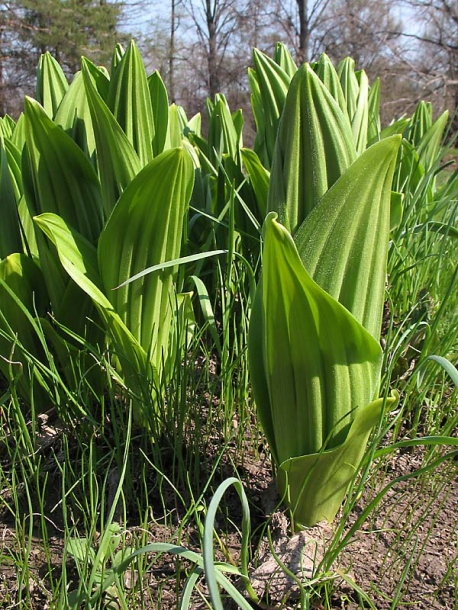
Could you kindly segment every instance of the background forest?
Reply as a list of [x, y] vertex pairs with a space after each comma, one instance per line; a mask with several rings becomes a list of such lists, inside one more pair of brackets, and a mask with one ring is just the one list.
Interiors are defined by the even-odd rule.
[[380, 76], [382, 93], [382, 119], [385, 123], [404, 113], [411, 114], [420, 99], [432, 100], [436, 114], [448, 108], [453, 114], [458, 102], [458, 4], [452, 0], [169, 0], [165, 3], [154, 0], [12, 0], [0, 4], [0, 115], [8, 113], [17, 118], [24, 94], [34, 93], [38, 57], [46, 50], [50, 51], [70, 76], [79, 68], [81, 54], [107, 67], [115, 43], [135, 38], [149, 70], [159, 69], [167, 87], [170, 100], [182, 104], [190, 115], [200, 110], [205, 98], [223, 90], [231, 107], [250, 108], [247, 69], [253, 45], [271, 55], [276, 41], [284, 42], [298, 61], [314, 61], [325, 51], [335, 64], [348, 55], [367, 72], [370, 80]]

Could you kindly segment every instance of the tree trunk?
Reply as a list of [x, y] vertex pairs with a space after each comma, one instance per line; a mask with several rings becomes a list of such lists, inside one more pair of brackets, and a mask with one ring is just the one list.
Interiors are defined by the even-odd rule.
[[176, 0], [171, 0], [171, 26], [170, 33], [169, 56], [168, 60], [169, 66], [169, 90], [170, 100], [172, 103], [175, 102], [175, 86], [174, 71], [175, 67], [174, 63], [175, 49], [175, 40], [176, 18]]
[[215, 17], [215, 13], [213, 9], [211, 0], [206, 0], [206, 16], [208, 35], [207, 65], [208, 69], [208, 90], [210, 98], [213, 99], [214, 97], [219, 91], [218, 61], [217, 54], [217, 26]]
[[298, 60], [301, 63], [309, 60], [310, 30], [310, 26], [308, 14], [308, 0], [296, 0], [298, 8], [299, 20], [299, 31], [298, 33], [299, 37]]

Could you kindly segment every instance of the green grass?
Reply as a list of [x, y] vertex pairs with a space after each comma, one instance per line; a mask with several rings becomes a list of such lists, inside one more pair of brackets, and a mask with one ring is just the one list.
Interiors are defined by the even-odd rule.
[[[235, 598], [240, 608], [263, 607], [246, 576], [247, 564], [259, 565], [263, 547], [272, 543], [276, 519], [283, 509], [278, 494], [267, 500], [274, 479], [268, 447], [253, 404], [247, 361], [247, 336], [254, 291], [260, 269], [260, 234], [248, 202], [237, 208], [243, 187], [225, 170], [205, 178], [219, 195], [217, 211], [191, 206], [185, 231], [190, 254], [223, 249], [223, 254], [179, 267], [176, 293], [193, 291], [194, 321], [176, 315], [174, 356], [160, 376], [145, 380], [149, 391], [142, 394], [120, 376], [120, 354], [103, 342], [93, 343], [53, 321], [59, 333], [82, 351], [72, 362], [75, 384], [63, 367], [38, 316], [28, 313], [47, 357], [42, 361], [16, 338], [15, 349], [28, 371], [40, 371], [46, 398], [46, 409], [35, 404], [36, 386], [31, 385], [32, 401], [25, 403], [19, 384], [20, 367], [12, 363], [9, 379], [0, 379], [0, 525], [0, 608], [168, 609], [229, 608]], [[442, 170], [440, 157], [414, 188], [404, 187], [404, 217], [391, 234], [383, 337], [384, 359], [380, 396], [388, 397], [394, 387], [401, 396], [395, 411], [386, 412], [373, 432], [364, 459], [353, 480], [311, 582], [301, 572], [293, 574], [299, 595], [276, 606], [283, 609], [334, 608], [337, 601], [363, 607], [394, 609], [412, 601], [413, 578], [450, 494], [455, 493], [458, 421], [456, 380], [439, 357], [455, 365], [458, 353], [458, 242], [456, 231], [458, 175]], [[379, 580], [354, 583], [351, 577], [351, 553], [357, 553], [359, 536], [370, 538]], [[456, 586], [457, 540], [450, 541], [442, 587]], [[237, 211], [253, 223], [249, 232], [236, 224]], [[384, 589], [384, 579], [397, 580], [394, 590]], [[140, 399], [144, 418], [141, 423], [135, 418]], [[447, 158], [456, 157], [456, 149], [448, 149]], [[289, 570], [278, 557], [279, 570]], [[33, 384], [34, 374], [23, 376]]]

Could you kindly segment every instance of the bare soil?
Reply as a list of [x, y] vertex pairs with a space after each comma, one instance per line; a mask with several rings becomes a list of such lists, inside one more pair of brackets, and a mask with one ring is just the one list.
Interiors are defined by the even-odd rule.
[[[458, 462], [449, 459], [430, 477], [401, 481], [389, 489], [375, 511], [363, 522], [325, 575], [333, 584], [328, 602], [331, 607], [353, 609], [371, 607], [364, 594], [378, 610], [404, 608], [452, 610], [458, 608], [455, 591], [458, 578], [457, 552]], [[275, 505], [278, 500], [268, 459], [261, 444], [257, 457], [246, 451], [243, 465], [237, 464], [237, 449], [229, 447], [221, 461], [213, 489], [223, 479], [236, 473], [243, 481], [251, 508], [254, 559], [250, 567], [252, 578], [261, 599], [260, 604], [252, 607], [289, 610], [298, 606], [298, 589], [272, 562], [266, 536], [266, 526], [270, 525], [274, 547], [284, 561], [305, 582], [317, 575], [305, 568], [301, 553], [313, 538], [320, 541], [318, 554], [331, 544], [337, 524], [320, 526], [291, 541], [286, 515]], [[58, 509], [61, 488], [60, 473], [53, 465], [50, 449], [59, 452], [59, 433], [47, 447], [49, 465], [44, 504], [49, 553], [43, 552], [43, 526], [40, 522], [37, 498], [30, 498], [36, 508], [33, 539], [28, 540], [27, 498], [18, 490], [24, 512], [22, 536], [13, 519], [8, 488], [1, 490], [0, 537], [0, 608], [13, 608], [18, 598], [18, 586], [29, 584], [30, 595], [21, 606], [30, 610], [50, 608], [51, 578], [58, 579], [61, 572], [63, 556], [63, 521]], [[174, 494], [165, 490], [161, 501], [155, 492], [150, 497], [152, 519], [146, 532], [139, 532], [138, 519], [133, 507], [125, 531], [126, 538], [143, 536], [144, 542], [166, 542], [176, 538], [185, 510], [177, 504]], [[153, 562], [142, 583], [150, 599], [150, 607], [165, 610], [177, 608], [177, 599], [186, 577], [186, 562], [177, 563], [176, 558], [163, 555]], [[346, 523], [341, 539], [377, 494], [390, 482], [417, 469], [423, 464], [424, 450], [419, 449], [396, 455], [385, 471], [375, 472]], [[225, 546], [225, 552], [218, 551], [219, 558], [237, 563], [240, 552], [240, 540], [237, 529], [241, 524], [240, 502], [235, 491], [230, 488], [225, 496], [221, 519], [216, 526]], [[181, 544], [198, 551], [196, 530], [194, 524], [180, 531]], [[202, 580], [192, 606], [194, 610], [206, 608], [207, 591]], [[26, 575], [19, 559], [23, 545], [30, 543], [32, 548]], [[318, 595], [314, 597], [311, 605], [317, 609], [326, 607]], [[215, 447], [206, 447], [214, 456], [222, 447], [215, 439]], [[77, 576], [70, 558], [67, 569], [76, 582]], [[125, 583], [135, 582], [136, 573], [127, 573]], [[154, 490], [156, 473], [151, 470], [149, 485]], [[130, 607], [138, 607], [133, 594]], [[170, 520], [157, 516], [167, 514], [174, 516]], [[274, 568], [264, 568], [270, 561]], [[4, 457], [3, 467], [9, 469]], [[228, 599], [225, 607], [232, 608]]]

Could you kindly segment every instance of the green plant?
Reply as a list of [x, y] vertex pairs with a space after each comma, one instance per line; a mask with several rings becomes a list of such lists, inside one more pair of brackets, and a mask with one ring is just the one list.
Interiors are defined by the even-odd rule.
[[395, 404], [396, 398], [374, 400], [379, 390], [382, 353], [379, 345], [384, 297], [390, 216], [391, 185], [400, 138], [395, 136], [373, 145], [357, 158], [349, 124], [334, 98], [313, 71], [306, 64], [296, 74], [291, 83], [280, 125], [269, 188], [269, 208], [278, 210], [279, 224], [274, 213], [267, 216], [264, 228], [263, 270], [251, 317], [249, 343], [250, 366], [254, 393], [260, 419], [269, 442], [277, 469], [279, 489], [291, 509], [294, 528], [311, 525], [323, 519], [332, 520], [359, 465], [371, 428], [378, 422], [384, 409]]

